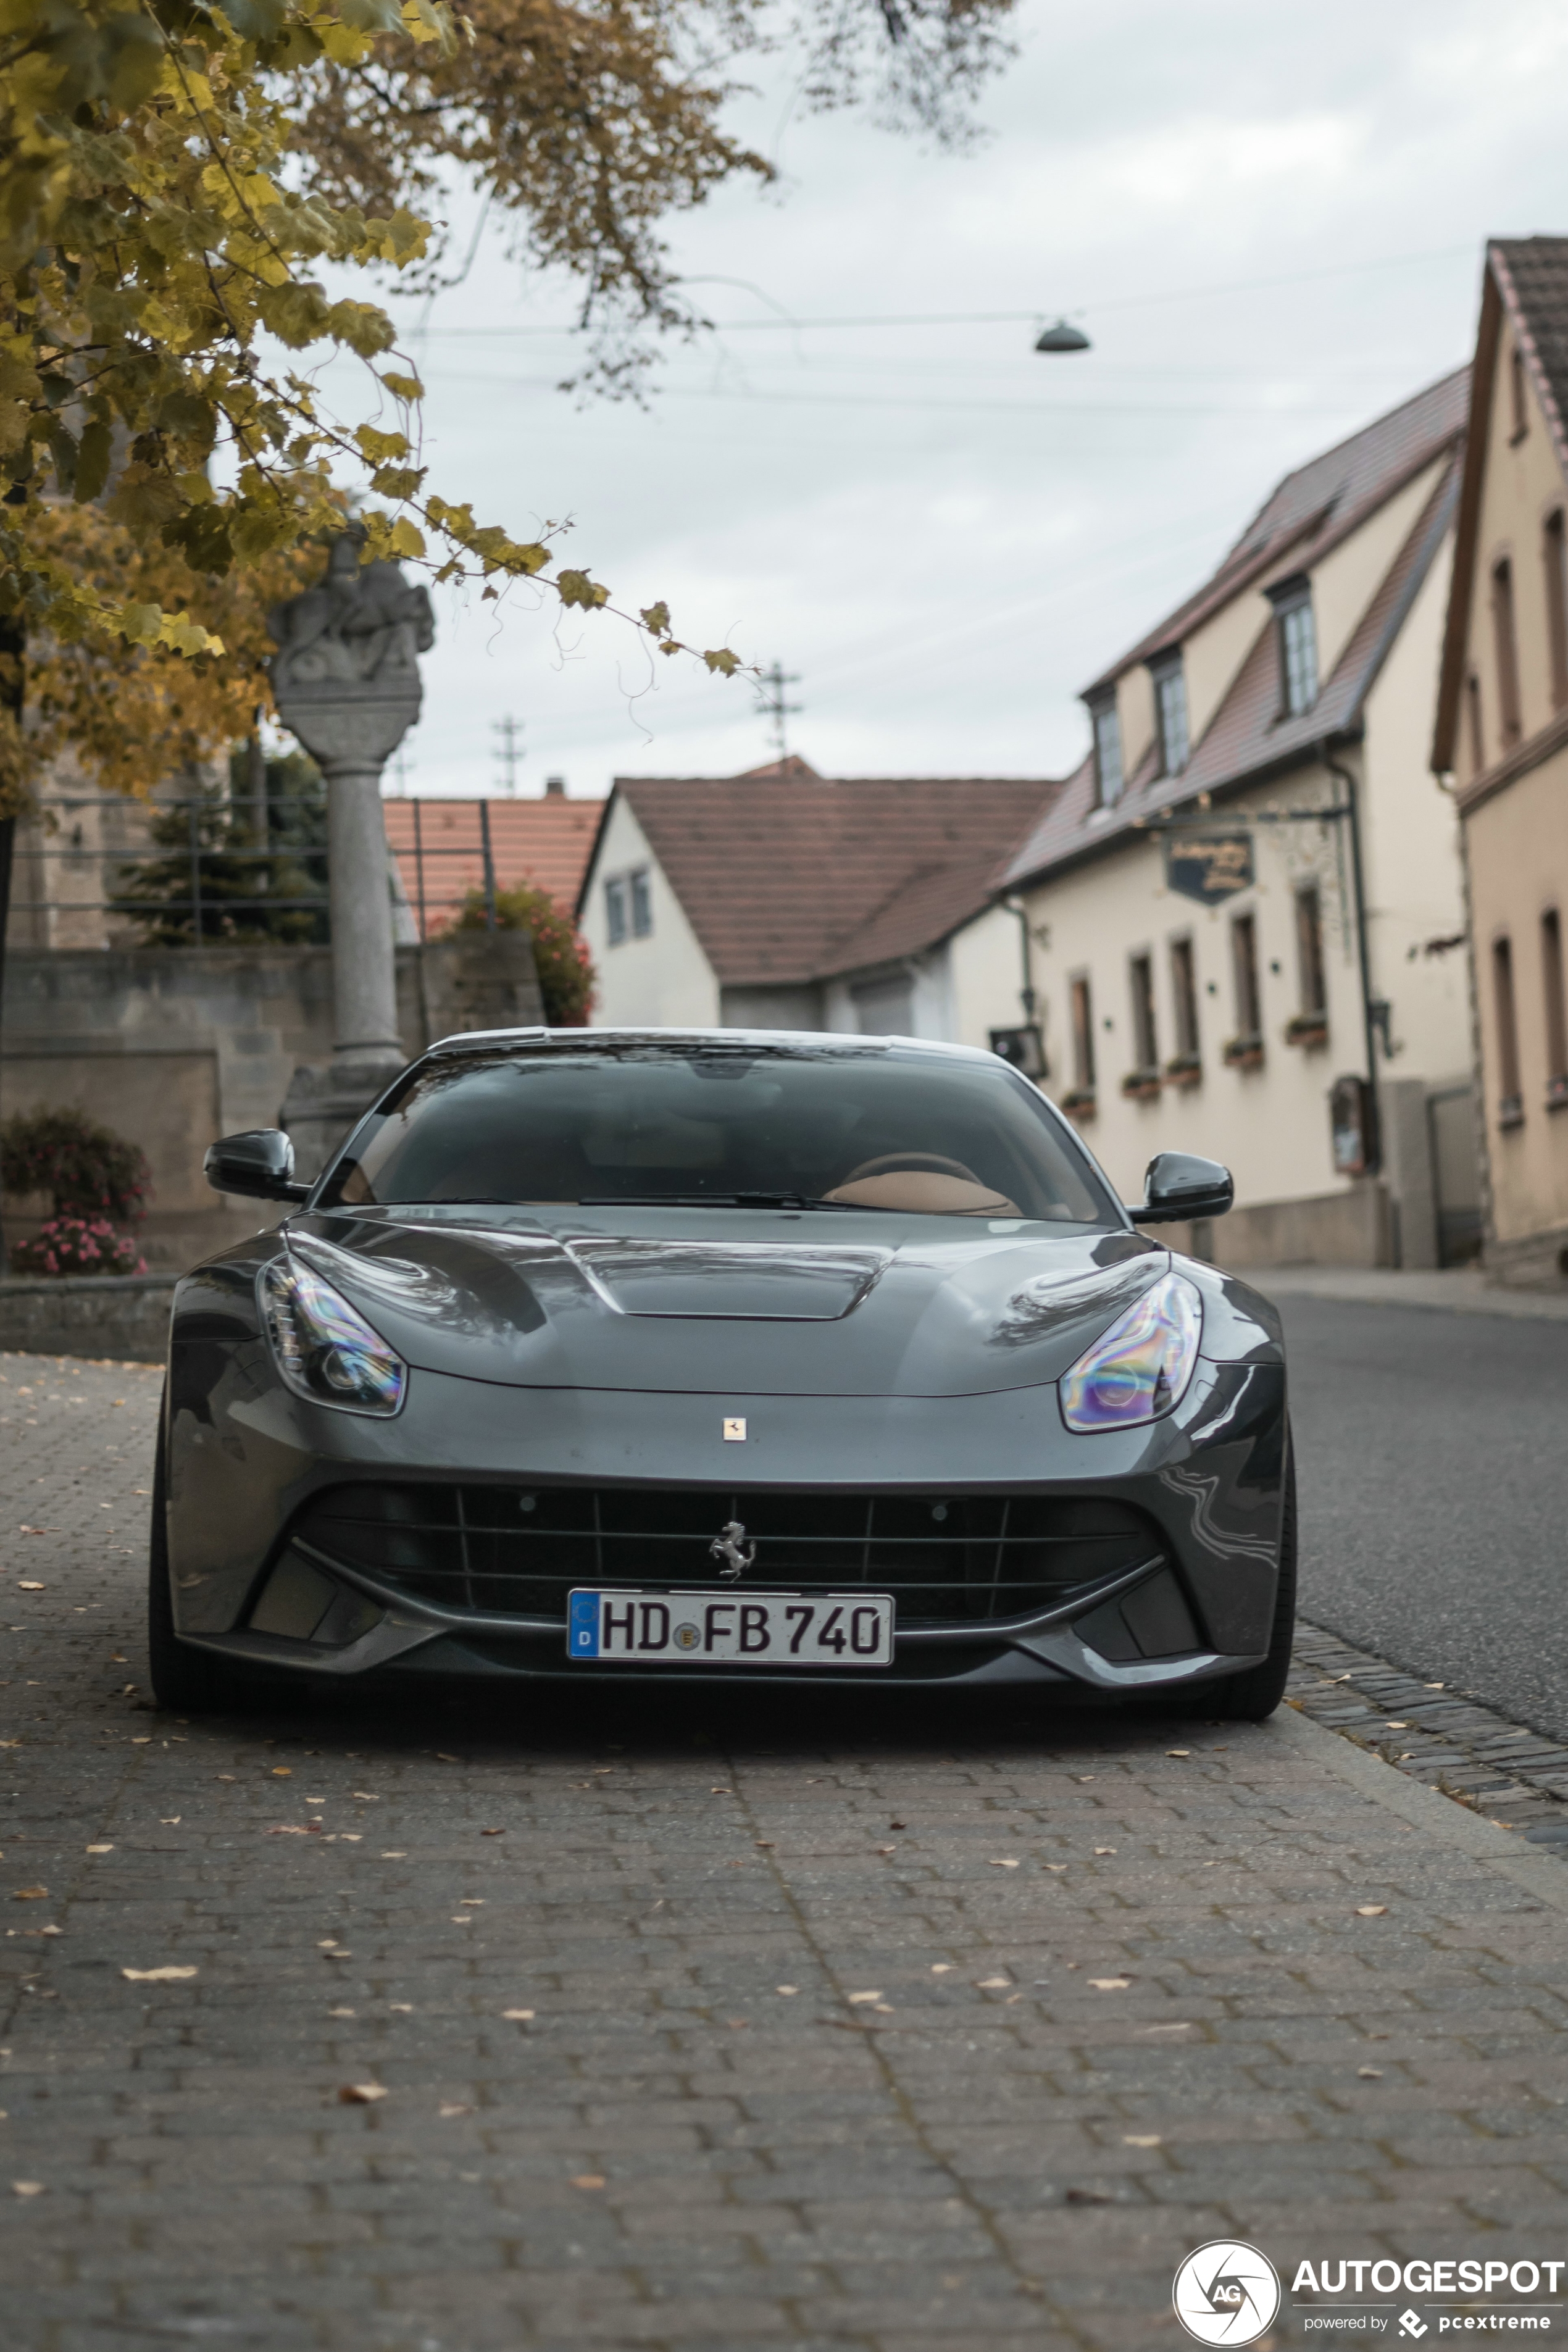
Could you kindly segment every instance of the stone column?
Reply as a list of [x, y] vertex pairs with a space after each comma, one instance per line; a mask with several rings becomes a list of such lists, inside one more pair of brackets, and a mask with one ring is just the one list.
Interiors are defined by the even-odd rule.
[[330, 897], [334, 997], [333, 1056], [327, 1069], [298, 1068], [279, 1118], [295, 1139], [299, 1172], [309, 1177], [406, 1062], [397, 1026], [393, 913], [380, 780], [385, 762], [420, 713], [421, 691], [416, 656], [435, 639], [426, 590], [408, 586], [395, 563], [361, 564], [359, 537], [349, 530], [332, 542], [324, 579], [268, 615], [279, 649], [270, 667], [279, 715], [321, 767], [328, 786]]

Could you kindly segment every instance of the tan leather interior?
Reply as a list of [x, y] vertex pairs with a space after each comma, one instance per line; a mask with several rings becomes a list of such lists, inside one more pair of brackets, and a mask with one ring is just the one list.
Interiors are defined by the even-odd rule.
[[942, 1173], [929, 1169], [902, 1168], [867, 1177], [852, 1178], [827, 1192], [823, 1198], [847, 1203], [908, 1213], [1016, 1217], [1020, 1213], [1013, 1201], [971, 1178]]

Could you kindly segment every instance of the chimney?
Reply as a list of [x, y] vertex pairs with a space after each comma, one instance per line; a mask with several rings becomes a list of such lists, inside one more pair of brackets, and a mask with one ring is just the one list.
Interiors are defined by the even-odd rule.
[[552, 775], [547, 777], [545, 784], [545, 793], [547, 797], [565, 797], [566, 786], [565, 779], [560, 775]]

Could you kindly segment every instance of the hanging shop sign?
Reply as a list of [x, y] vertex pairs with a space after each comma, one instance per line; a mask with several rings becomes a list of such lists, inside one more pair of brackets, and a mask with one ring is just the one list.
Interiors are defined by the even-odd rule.
[[1171, 834], [1163, 841], [1167, 887], [1199, 902], [1212, 904], [1251, 886], [1255, 878], [1253, 838], [1249, 830], [1238, 830], [1194, 835]]

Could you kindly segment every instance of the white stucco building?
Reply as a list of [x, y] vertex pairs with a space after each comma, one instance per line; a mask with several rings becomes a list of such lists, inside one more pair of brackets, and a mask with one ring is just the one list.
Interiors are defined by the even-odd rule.
[[1026, 932], [1018, 917], [993, 898], [997, 875], [1060, 789], [1055, 782], [977, 779], [827, 780], [794, 757], [733, 779], [618, 779], [605, 805], [579, 902], [578, 919], [600, 976], [595, 1024], [822, 1029], [902, 1034], [982, 1045], [1027, 1029]]
[[1137, 1199], [1146, 1161], [1162, 1148], [1201, 1151], [1234, 1169], [1237, 1210], [1194, 1244], [1225, 1262], [1438, 1263], [1467, 1254], [1479, 1235], [1463, 887], [1454, 808], [1428, 765], [1468, 394], [1468, 371], [1458, 372], [1285, 478], [1207, 583], [1100, 677], [1086, 694], [1094, 745], [1003, 877], [1026, 905], [1043, 1002], [1050, 1093], [1077, 1118], [1125, 1198]]

